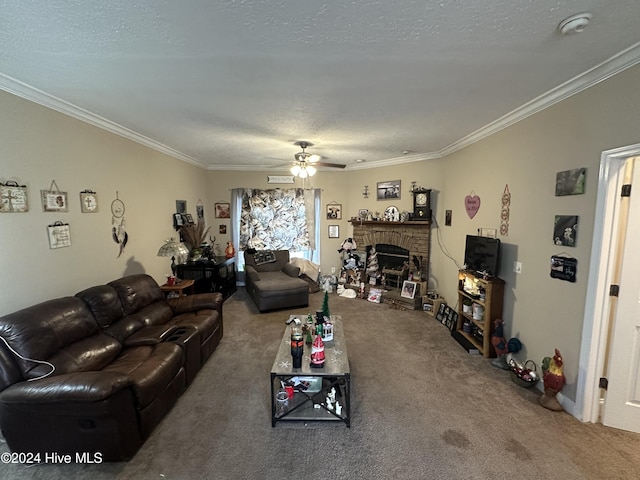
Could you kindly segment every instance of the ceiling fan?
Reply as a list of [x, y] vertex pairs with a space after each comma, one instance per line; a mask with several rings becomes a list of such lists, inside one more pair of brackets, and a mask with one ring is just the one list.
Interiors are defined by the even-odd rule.
[[325, 162], [320, 162], [321, 156], [308, 153], [304, 150], [314, 145], [312, 143], [305, 141], [298, 141], [293, 144], [298, 146], [303, 150], [294, 155], [295, 161], [290, 170], [292, 174], [301, 178], [304, 178], [315, 175], [317, 166], [321, 166], [333, 168], [345, 168], [344, 164], [329, 163]]

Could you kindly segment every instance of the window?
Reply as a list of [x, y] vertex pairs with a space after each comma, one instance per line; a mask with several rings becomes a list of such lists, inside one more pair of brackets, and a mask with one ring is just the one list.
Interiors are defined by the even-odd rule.
[[319, 265], [320, 190], [286, 189], [261, 190], [257, 189], [233, 189], [232, 194], [231, 212], [232, 220], [232, 238], [234, 245], [239, 245], [237, 262], [239, 270], [244, 270], [244, 256], [240, 252], [248, 248], [254, 248], [258, 250], [274, 250], [283, 249], [290, 250], [290, 257], [303, 257]]

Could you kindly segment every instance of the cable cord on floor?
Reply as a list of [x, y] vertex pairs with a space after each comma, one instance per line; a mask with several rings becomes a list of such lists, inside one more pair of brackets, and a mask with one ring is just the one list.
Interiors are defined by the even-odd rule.
[[27, 381], [34, 381], [42, 379], [47, 377], [51, 375], [55, 371], [55, 367], [52, 363], [45, 361], [28, 358], [23, 356], [11, 347], [5, 338], [0, 336], [0, 338], [11, 352], [21, 359], [26, 361], [31, 362], [47, 365], [52, 369], [45, 374], [35, 378], [27, 379]]

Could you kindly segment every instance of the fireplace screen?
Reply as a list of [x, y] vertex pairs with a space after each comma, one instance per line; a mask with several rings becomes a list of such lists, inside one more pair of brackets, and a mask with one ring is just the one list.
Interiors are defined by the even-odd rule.
[[395, 245], [383, 244], [376, 244], [375, 247], [377, 254], [377, 260], [380, 269], [402, 270], [405, 262], [409, 263], [409, 250], [403, 248]]

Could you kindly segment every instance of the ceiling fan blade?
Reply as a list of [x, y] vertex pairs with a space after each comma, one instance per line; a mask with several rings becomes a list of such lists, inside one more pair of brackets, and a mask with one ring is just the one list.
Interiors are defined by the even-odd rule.
[[317, 162], [313, 163], [314, 166], [318, 166], [334, 168], [339, 168], [343, 169], [347, 166], [343, 164], [330, 163], [322, 162]]

